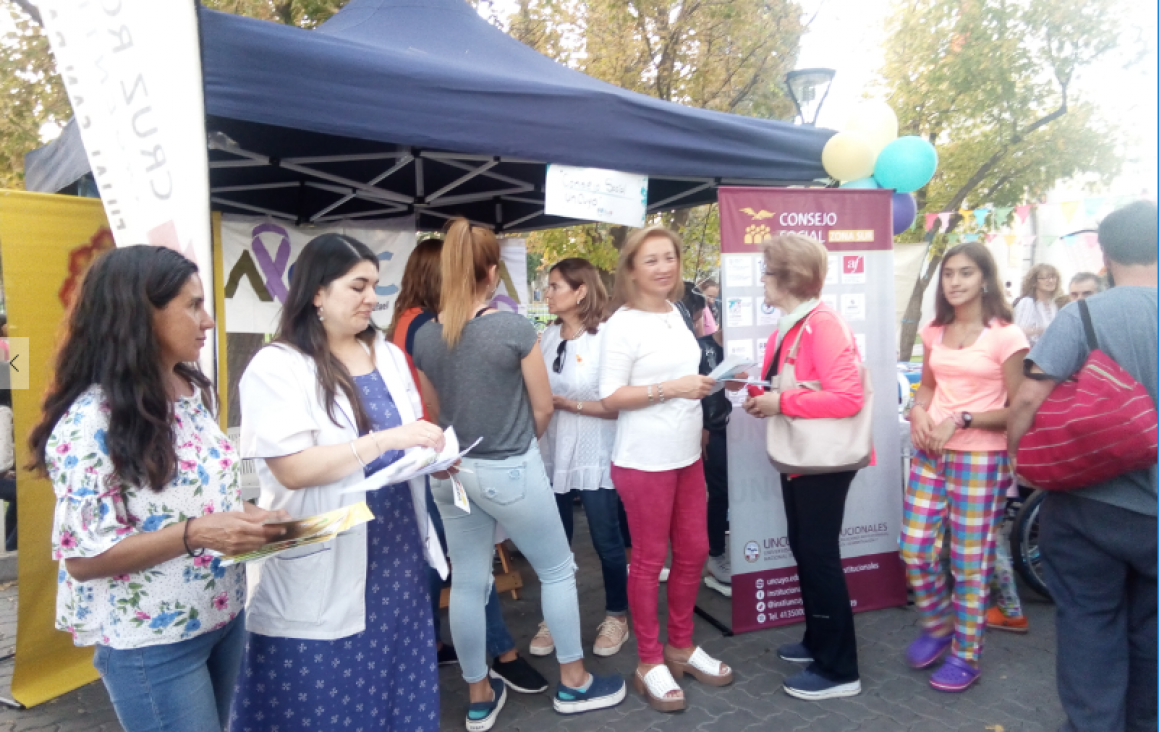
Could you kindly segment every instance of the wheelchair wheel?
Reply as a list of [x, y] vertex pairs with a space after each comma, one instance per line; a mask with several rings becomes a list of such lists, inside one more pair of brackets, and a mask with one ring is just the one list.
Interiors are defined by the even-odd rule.
[[1039, 543], [1039, 519], [1041, 506], [1046, 494], [1040, 490], [1036, 490], [1023, 504], [1016, 518], [1010, 534], [1012, 560], [1016, 571], [1026, 584], [1037, 593], [1048, 600], [1053, 599], [1045, 582]]

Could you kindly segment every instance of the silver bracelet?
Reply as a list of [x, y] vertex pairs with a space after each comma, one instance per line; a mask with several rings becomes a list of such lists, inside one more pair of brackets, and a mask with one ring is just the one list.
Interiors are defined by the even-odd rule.
[[651, 405], [654, 403], [653, 392], [653, 385], [647, 385], [647, 392], [648, 404]]
[[367, 469], [367, 464], [361, 459], [356, 450], [354, 444], [354, 439], [348, 443], [352, 454], [363, 469]]
[[666, 400], [663, 390], [662, 382], [657, 385], [659, 396], [659, 401], [663, 404]]
[[372, 431], [368, 433], [372, 438], [372, 442], [373, 442], [378, 453], [380, 455], [384, 452], [381, 447], [377, 440], [377, 431]]

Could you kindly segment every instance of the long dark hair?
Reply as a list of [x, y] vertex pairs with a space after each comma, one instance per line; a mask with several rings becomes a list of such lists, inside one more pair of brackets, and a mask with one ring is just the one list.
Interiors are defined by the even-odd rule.
[[[576, 290], [582, 285], [587, 285], [587, 298], [577, 306], [577, 311], [584, 330], [592, 335], [597, 334], [599, 325], [608, 317], [607, 309], [609, 298], [598, 271], [592, 263], [582, 258], [567, 258], [560, 261], [550, 268], [549, 273], [557, 271], [571, 289]], [[562, 319], [557, 319], [554, 323], [562, 325]]]
[[[342, 363], [330, 350], [326, 332], [313, 302], [318, 291], [345, 275], [358, 264], [365, 261], [378, 268], [378, 258], [365, 244], [351, 237], [338, 234], [323, 234], [307, 243], [293, 267], [288, 294], [274, 341], [291, 346], [314, 360], [319, 388], [328, 416], [336, 426], [340, 426], [336, 414], [336, 396], [339, 389], [346, 395], [354, 411], [359, 432], [368, 432], [372, 424], [360, 400], [351, 375]], [[373, 359], [373, 343], [377, 330], [370, 324], [355, 337], [370, 347]]]
[[444, 240], [432, 237], [420, 242], [413, 251], [406, 263], [399, 291], [395, 301], [392, 320], [386, 332], [387, 338], [392, 339], [400, 319], [405, 312], [415, 307], [435, 313], [439, 312], [439, 297], [442, 281], [440, 267], [440, 260]]
[[[161, 491], [176, 475], [177, 460], [174, 442], [174, 411], [161, 366], [161, 349], [153, 327], [154, 313], [174, 300], [198, 269], [193, 262], [171, 249], [152, 246], [133, 246], [109, 251], [98, 258], [87, 272], [67, 320], [66, 330], [56, 356], [53, 380], [43, 402], [41, 420], [28, 436], [32, 456], [28, 468], [45, 474], [47, 442], [58, 421], [81, 394], [95, 383], [100, 386], [110, 407], [109, 426], [105, 441], [115, 474], [121, 482]], [[212, 411], [216, 408], [209, 381], [195, 363], [180, 363], [175, 372], [201, 391], [202, 400]]]
[[1013, 321], [1013, 314], [1006, 298], [1004, 290], [997, 278], [997, 267], [991, 254], [985, 246], [977, 242], [968, 242], [954, 246], [945, 252], [938, 274], [935, 301], [935, 317], [933, 322], [938, 325], [948, 325], [954, 321], [954, 309], [946, 298], [942, 281], [942, 270], [951, 257], [961, 255], [968, 257], [979, 269], [983, 277], [982, 309], [984, 324], [996, 318], [1001, 321], [1008, 324]]

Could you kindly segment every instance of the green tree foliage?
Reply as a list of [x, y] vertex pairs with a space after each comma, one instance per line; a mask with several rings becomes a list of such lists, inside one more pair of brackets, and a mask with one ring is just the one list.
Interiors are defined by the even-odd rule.
[[207, 7], [235, 14], [307, 28], [313, 28], [328, 19], [346, 4], [347, 0], [203, 0], [202, 4]]
[[[733, 0], [726, 2], [698, 0], [520, 0], [510, 17], [498, 17], [487, 0], [476, 0], [492, 17], [492, 21], [520, 40], [557, 61], [617, 86], [684, 105], [765, 118], [788, 118], [793, 107], [779, 82], [794, 67], [803, 28], [799, 6], [791, 0]], [[604, 270], [613, 269], [627, 231], [625, 227], [596, 224], [531, 234], [528, 250], [542, 253], [547, 265], [567, 256], [584, 256]], [[715, 205], [650, 216], [650, 223], [663, 223], [678, 230], [686, 240], [685, 274], [689, 279], [713, 270], [719, 265], [719, 221]]]
[[[1116, 48], [1121, 34], [1116, 0], [897, 0], [890, 19], [882, 81], [899, 119], [900, 135], [922, 135], [938, 147], [940, 162], [935, 178], [918, 193], [918, 224], [906, 235], [911, 242], [920, 239], [925, 214], [985, 206], [1011, 206], [1040, 197], [1061, 180], [1088, 173], [1109, 182], [1123, 164], [1118, 129], [1073, 91], [1076, 75], [1095, 60]], [[946, 234], [977, 226], [955, 213], [944, 231], [935, 223], [924, 269], [915, 284], [903, 320], [900, 338], [900, 358], [907, 361], [912, 354], [924, 293], [935, 275], [946, 247]]]
[[[36, 19], [25, 10], [13, 3], [6, 3], [0, 12], [6, 13], [16, 28], [0, 38], [0, 188], [23, 189], [23, 157], [25, 153], [39, 146], [41, 126], [47, 123], [64, 124], [71, 115], [71, 108], [63, 87], [55, 71], [54, 62]], [[35, 8], [29, 6], [28, 10], [35, 14]]]

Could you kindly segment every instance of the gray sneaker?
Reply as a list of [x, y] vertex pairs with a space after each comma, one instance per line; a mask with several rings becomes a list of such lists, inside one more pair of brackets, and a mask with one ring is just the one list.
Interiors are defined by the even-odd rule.
[[720, 584], [731, 585], [731, 565], [727, 552], [717, 557], [709, 556], [707, 563], [707, 568], [711, 576]]

